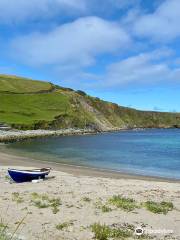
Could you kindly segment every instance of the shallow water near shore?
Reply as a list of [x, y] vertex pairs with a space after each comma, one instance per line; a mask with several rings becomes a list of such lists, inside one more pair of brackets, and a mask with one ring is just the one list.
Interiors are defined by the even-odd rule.
[[163, 177], [176, 179], [180, 179], [180, 130], [176, 129], [153, 129], [149, 130], [123, 131], [112, 133], [106, 133], [94, 135], [78, 136], [66, 136], [52, 137], [37, 139], [33, 139], [21, 142], [11, 143], [5, 146], [0, 146], [2, 148], [10, 153], [42, 160], [61, 163], [106, 169], [113, 170], [126, 173], [143, 175], [148, 176]]

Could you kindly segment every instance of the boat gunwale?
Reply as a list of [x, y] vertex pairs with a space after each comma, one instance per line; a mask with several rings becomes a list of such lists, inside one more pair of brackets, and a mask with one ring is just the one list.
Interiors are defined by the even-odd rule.
[[35, 174], [39, 175], [42, 174], [40, 175], [47, 174], [49, 173], [51, 169], [49, 168], [45, 169], [41, 169], [37, 170], [39, 169], [31, 170], [27, 170], [13, 169], [8, 169], [8, 172], [13, 172], [25, 174], [32, 174], [37, 175]]

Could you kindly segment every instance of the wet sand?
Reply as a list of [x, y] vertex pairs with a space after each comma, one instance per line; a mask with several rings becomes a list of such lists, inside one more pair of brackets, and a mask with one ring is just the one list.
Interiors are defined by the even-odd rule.
[[0, 165], [3, 166], [13, 166], [11, 167], [19, 166], [41, 168], [46, 167], [50, 167], [55, 170], [64, 172], [75, 175], [76, 176], [82, 176], [101, 177], [119, 179], [135, 179], [151, 181], [170, 182], [179, 182], [180, 184], [180, 179], [173, 179], [158, 177], [142, 176], [140, 175], [130, 174], [119, 172], [109, 170], [101, 169], [94, 168], [81, 166], [65, 164], [61, 163], [50, 162], [28, 158], [20, 156], [16, 156], [11, 154], [4, 153], [0, 153]]

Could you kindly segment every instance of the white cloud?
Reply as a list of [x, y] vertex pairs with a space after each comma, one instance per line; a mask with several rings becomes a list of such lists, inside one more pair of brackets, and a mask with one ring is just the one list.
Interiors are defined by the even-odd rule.
[[35, 65], [57, 64], [61, 65], [66, 64], [70, 65], [89, 66], [95, 62], [95, 57], [100, 54], [107, 53], [112, 53], [119, 50], [129, 46], [130, 41], [129, 37], [124, 30], [120, 28], [120, 26], [113, 22], [106, 21], [100, 18], [96, 17], [85, 17], [69, 23], [62, 25], [47, 33], [35, 33], [17, 38], [12, 41], [11, 46], [11, 51], [13, 54], [14, 58], [18, 59], [24, 63], [24, 64]]
[[180, 81], [180, 68], [171, 69], [166, 62], [166, 58], [168, 58], [169, 54], [172, 54], [171, 51], [161, 50], [157, 50], [159, 51], [155, 51], [148, 53], [143, 53], [126, 59], [116, 63], [111, 64], [107, 68], [106, 74], [103, 76], [101, 76], [101, 84], [107, 87], [112, 87], [112, 88], [125, 85], [135, 85], [133, 84], [148, 85], [155, 84], [160, 82], [166, 84], [164, 83], [175, 81]]
[[60, 13], [64, 15], [66, 13], [74, 11], [83, 12], [86, 8], [85, 1], [83, 0], [0, 0], [0, 18], [1, 24], [4, 23], [11, 23], [22, 22], [26, 20], [43, 19], [49, 18]]
[[101, 0], [0, 0], [0, 23], [26, 23], [26, 20], [30, 21], [31, 20], [41, 20], [50, 18], [58, 16], [59, 17], [67, 15], [71, 15], [75, 13], [81, 15], [88, 14], [86, 15], [90, 15], [107, 12], [108, 13], [116, 9], [122, 9], [136, 4], [140, 0], [105, 0], [107, 1]]
[[141, 55], [129, 58], [120, 62], [111, 65], [108, 69], [108, 73], [106, 78], [108, 79], [109, 85], [116, 85], [134, 83], [151, 83], [155, 81], [159, 81], [162, 80], [163, 76], [167, 74], [168, 73], [168, 69], [166, 65], [162, 64], [155, 64], [151, 63], [148, 56], [141, 54]]
[[134, 30], [137, 35], [144, 37], [149, 37], [156, 40], [160, 41], [164, 41], [164, 42], [172, 40], [178, 37], [180, 37], [180, 30], [179, 26], [180, 18], [180, 0], [166, 0], [159, 6], [155, 12], [151, 14], [147, 14], [139, 18], [135, 23]]
[[69, 65], [58, 67], [55, 69], [53, 69], [55, 76], [61, 76], [61, 79], [63, 79], [66, 86], [70, 86], [77, 89], [89, 89], [118, 90], [125, 87], [136, 89], [140, 87], [153, 87], [158, 85], [156, 84], [161, 84], [161, 86], [165, 86], [167, 84], [180, 84], [180, 67], [178, 66], [172, 68], [170, 59], [174, 58], [174, 52], [170, 49], [165, 48], [149, 52], [142, 53], [131, 57], [126, 58], [120, 61], [107, 65], [105, 69], [102, 73], [89, 72], [82, 68], [79, 68], [73, 65]]
[[127, 12], [127, 13], [122, 19], [121, 21], [123, 25], [126, 25], [124, 26], [128, 27], [132, 28], [133, 24], [141, 15], [141, 13], [142, 9], [138, 8], [133, 8], [131, 9]]

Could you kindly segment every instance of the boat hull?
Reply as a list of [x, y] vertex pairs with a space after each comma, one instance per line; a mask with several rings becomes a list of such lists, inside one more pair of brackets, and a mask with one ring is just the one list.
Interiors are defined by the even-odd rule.
[[29, 182], [33, 180], [42, 179], [46, 178], [44, 177], [49, 174], [50, 170], [45, 171], [41, 172], [40, 169], [38, 172], [37, 170], [33, 172], [34, 171], [27, 171], [17, 170], [13, 170], [9, 169], [8, 171], [9, 175], [13, 181], [18, 182], [16, 183]]

